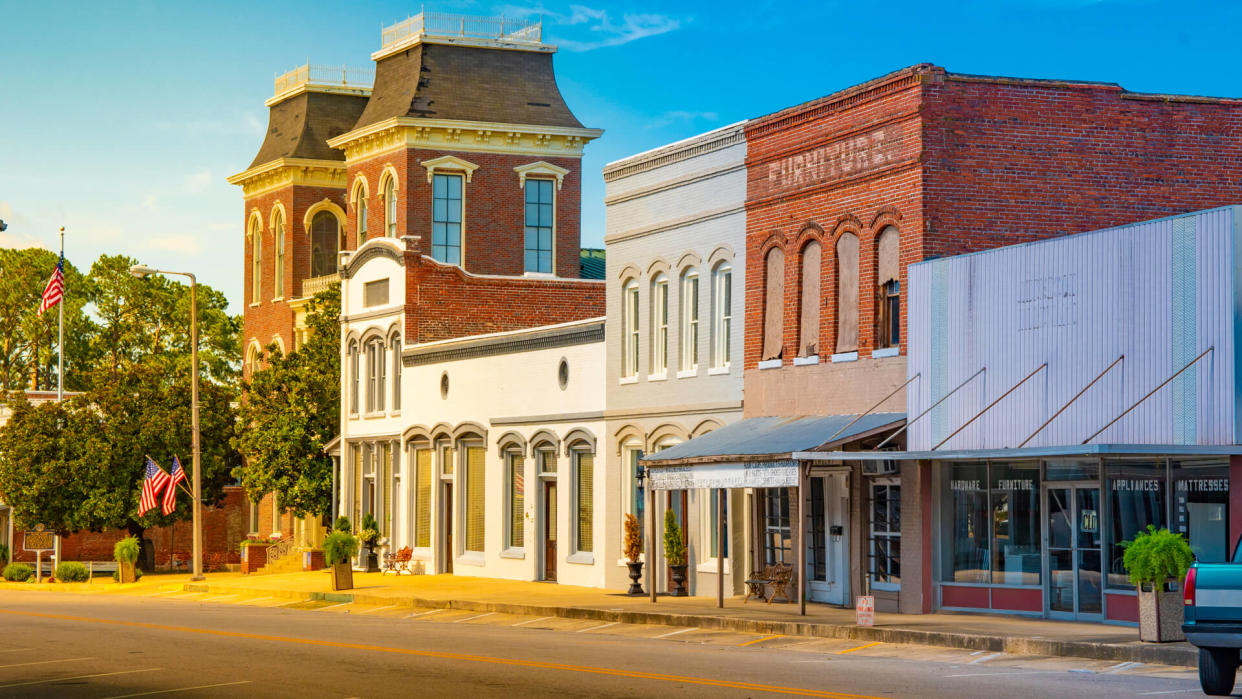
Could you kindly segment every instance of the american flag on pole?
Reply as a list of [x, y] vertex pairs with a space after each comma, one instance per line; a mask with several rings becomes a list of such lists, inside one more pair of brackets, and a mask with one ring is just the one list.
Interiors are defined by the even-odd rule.
[[57, 265], [43, 292], [41, 303], [38, 312], [40, 316], [46, 311], [62, 301], [64, 294], [64, 256], [62, 252]]
[[167, 516], [175, 510], [176, 504], [176, 486], [180, 483], [186, 480], [186, 475], [177, 457], [174, 455], [172, 473], [168, 483], [165, 487], [162, 505], [162, 513]]
[[138, 511], [138, 515], [141, 516], [156, 506], [158, 497], [172, 478], [148, 456], [146, 462], [146, 469]]

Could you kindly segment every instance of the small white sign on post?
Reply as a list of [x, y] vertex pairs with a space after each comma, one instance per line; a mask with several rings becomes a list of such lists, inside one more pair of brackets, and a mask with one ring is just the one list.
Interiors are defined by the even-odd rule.
[[860, 596], [856, 598], [856, 624], [860, 626], [865, 626], [869, 627], [874, 626], [874, 604], [875, 600], [874, 596]]

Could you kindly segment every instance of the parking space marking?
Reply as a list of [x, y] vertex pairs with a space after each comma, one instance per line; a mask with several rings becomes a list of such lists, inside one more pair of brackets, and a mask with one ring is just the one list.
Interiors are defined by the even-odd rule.
[[411, 614], [406, 617], [407, 619], [420, 617], [444, 611], [443, 609], [437, 609], [424, 612]]
[[847, 654], [881, 645], [881, 642], [872, 642], [859, 646], [839, 651], [837, 654]]
[[1135, 662], [1122, 662], [1107, 669], [1101, 674], [1111, 674], [1142, 666], [1144, 664], [1140, 662]]
[[0, 669], [49, 664], [90, 660], [96, 659], [93, 657], [83, 657], [81, 658], [75, 658], [35, 661], [24, 663], [19, 663], [0, 665]]
[[496, 614], [493, 612], [486, 613], [480, 614], [462, 619], [456, 620], [451, 623], [460, 623], [482, 618]]
[[399, 605], [390, 605], [382, 607], [373, 608], [358, 612], [360, 614], [367, 614], [375, 612], [390, 609], [395, 608]]
[[5, 684], [0, 684], [0, 689], [52, 683], [63, 681], [86, 679], [119, 675], [141, 673], [161, 670], [164, 668], [147, 668], [142, 669], [91, 674], [29, 681]]
[[1186, 689], [1182, 690], [1178, 690], [1158, 691], [1141, 693], [1137, 696], [1147, 696], [1162, 695], [1182, 693], [1199, 693], [1200, 689]]
[[575, 633], [583, 633], [597, 630], [614, 626], [621, 622], [612, 622], [584, 629], [577, 630]]
[[157, 690], [146, 692], [121, 695], [107, 698], [109, 699], [127, 699], [131, 697], [135, 697], [191, 691], [219, 687], [243, 685], [253, 683], [250, 681], [236, 681], [238, 682], [221, 683], [163, 690]]
[[975, 658], [967, 663], [972, 665], [987, 662], [995, 658], [999, 657], [1004, 654], [997, 652]]
[[553, 618], [553, 617], [544, 616], [546, 617], [539, 617], [541, 618], [532, 619], [516, 623], [511, 626], [522, 626], [528, 624]]
[[272, 595], [265, 597], [258, 598], [243, 600], [247, 603], [253, 603], [266, 600], [273, 599]]
[[773, 635], [769, 636], [753, 639], [736, 645], [739, 647], [744, 647], [760, 643], [766, 641], [775, 639], [783, 637], [782, 635]]
[[692, 626], [691, 628], [682, 629], [674, 631], [659, 635], [654, 637], [655, 639], [659, 639], [673, 636], [679, 634], [691, 631], [698, 630]]

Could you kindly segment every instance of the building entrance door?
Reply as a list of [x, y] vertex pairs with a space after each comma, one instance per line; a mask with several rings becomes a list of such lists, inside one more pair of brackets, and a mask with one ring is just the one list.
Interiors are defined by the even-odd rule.
[[1050, 618], [1102, 619], [1102, 549], [1100, 500], [1101, 496], [1098, 483], [1060, 483], [1044, 489], [1044, 510], [1047, 514], [1045, 538], [1045, 560], [1046, 582], [1045, 607]]
[[848, 475], [843, 472], [811, 477], [809, 480], [807, 511], [807, 562], [808, 600], [844, 606], [849, 601], [848, 518]]
[[442, 516], [441, 527], [443, 546], [443, 571], [448, 574], [453, 574], [453, 568], [454, 551], [453, 540], [453, 487], [451, 482], [443, 482]]
[[557, 496], [556, 480], [548, 479], [543, 481], [543, 494], [542, 498], [544, 515], [542, 525], [544, 535], [543, 558], [543, 580], [555, 582], [557, 578]]

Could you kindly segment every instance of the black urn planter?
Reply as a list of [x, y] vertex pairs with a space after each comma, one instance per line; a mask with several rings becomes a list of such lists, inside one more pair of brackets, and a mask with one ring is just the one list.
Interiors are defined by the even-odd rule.
[[643, 561], [632, 561], [626, 563], [629, 571], [628, 575], [631, 580], [631, 584], [626, 594], [637, 596], [645, 594], [640, 582], [643, 565]]
[[686, 574], [687, 566], [684, 564], [680, 565], [670, 565], [671, 576], [673, 584], [673, 588], [669, 591], [669, 595], [678, 597], [683, 596], [688, 596], [688, 592], [686, 586]]
[[368, 546], [365, 558], [365, 572], [379, 572], [378, 557], [373, 547]]

